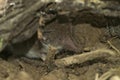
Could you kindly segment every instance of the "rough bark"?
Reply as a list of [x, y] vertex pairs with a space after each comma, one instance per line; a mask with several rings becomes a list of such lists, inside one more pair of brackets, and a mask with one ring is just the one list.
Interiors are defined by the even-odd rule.
[[[10, 42], [15, 43], [23, 41], [29, 39], [36, 31], [38, 27], [39, 26], [37, 21], [39, 20], [36, 18], [36, 14], [37, 10], [39, 10], [43, 5], [44, 4], [40, 2], [42, 1], [36, 1], [36, 2], [32, 4], [28, 6], [25, 6], [24, 9], [18, 9], [12, 12], [11, 12], [7, 15], [1, 18], [0, 19], [0, 37], [3, 41], [3, 45], [5, 46], [6, 44]], [[28, 3], [31, 2], [32, 2], [32, 1], [28, 1]], [[34, 2], [34, 0], [33, 1]]]

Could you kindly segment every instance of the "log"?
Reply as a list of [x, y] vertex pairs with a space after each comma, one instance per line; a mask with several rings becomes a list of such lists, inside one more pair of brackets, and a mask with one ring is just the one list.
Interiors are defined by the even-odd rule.
[[[0, 39], [2, 39], [2, 45], [0, 49], [0, 52], [4, 47], [2, 46], [5, 46], [10, 43], [15, 43], [23, 41], [29, 39], [37, 30], [38, 26], [39, 26], [37, 17], [36, 16], [37, 10], [40, 10], [43, 5], [45, 5], [43, 2], [42, 4], [40, 0], [38, 1], [36, 1], [36, 3], [29, 5], [31, 7], [27, 8], [29, 7], [25, 7], [25, 9], [18, 9], [5, 16], [1, 18], [0, 19]], [[33, 1], [34, 3], [34, 0]]]

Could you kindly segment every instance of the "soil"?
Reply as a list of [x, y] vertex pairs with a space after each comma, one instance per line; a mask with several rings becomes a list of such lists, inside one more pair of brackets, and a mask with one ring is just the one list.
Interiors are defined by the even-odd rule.
[[[95, 60], [87, 62], [81, 65], [78, 64], [69, 66], [70, 67], [59, 68], [55, 67], [51, 69], [46, 66], [47, 65], [43, 62], [39, 60], [33, 60], [25, 58], [21, 58], [5, 60], [1, 59], [0, 60], [1, 65], [0, 66], [0, 80], [29, 80], [27, 79], [32, 80], [58, 80], [56, 79], [61, 80], [95, 80], [95, 76], [98, 72], [101, 75], [112, 68], [116, 68], [120, 66], [120, 61], [119, 57], [110, 58], [113, 60]], [[118, 58], [115, 60], [113, 59]], [[22, 79], [20, 78], [23, 77]]]

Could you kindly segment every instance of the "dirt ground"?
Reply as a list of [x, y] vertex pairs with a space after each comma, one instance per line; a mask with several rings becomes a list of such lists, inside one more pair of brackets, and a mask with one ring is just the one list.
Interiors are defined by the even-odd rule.
[[120, 61], [119, 57], [111, 57], [113, 58], [99, 60], [99, 59], [94, 60], [86, 62], [83, 64], [82, 65], [78, 64], [72, 65], [68, 67], [60, 68], [54, 67], [50, 68], [43, 62], [39, 60], [33, 60], [25, 58], [9, 59], [8, 60], [0, 59], [0, 64], [1, 62], [0, 69], [0, 80], [95, 80], [95, 77], [98, 72], [101, 75], [106, 72], [113, 68], [118, 68], [120, 65]]

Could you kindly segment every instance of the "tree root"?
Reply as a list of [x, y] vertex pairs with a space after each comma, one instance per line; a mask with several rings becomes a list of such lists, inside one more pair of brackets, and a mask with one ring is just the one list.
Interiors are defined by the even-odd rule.
[[107, 42], [110, 46], [112, 48], [118, 53], [119, 56], [120, 54], [120, 50], [118, 49], [111, 43], [113, 39], [117, 38], [116, 37], [112, 38], [112, 39], [107, 41]]
[[112, 80], [120, 80], [120, 68], [115, 68], [117, 69], [112, 69], [106, 72], [102, 75], [101, 74], [100, 78], [98, 72], [95, 77], [95, 80], [109, 80], [107, 79]]
[[56, 60], [55, 63], [55, 65], [59, 67], [63, 67], [68, 66], [74, 64], [81, 64], [87, 61], [93, 60], [99, 58], [107, 58], [111, 56], [115, 56], [116, 55], [115, 52], [111, 51], [113, 50], [101, 49], [99, 49], [97, 50], [85, 53], [79, 54], [80, 55], [75, 55], [68, 57]]

